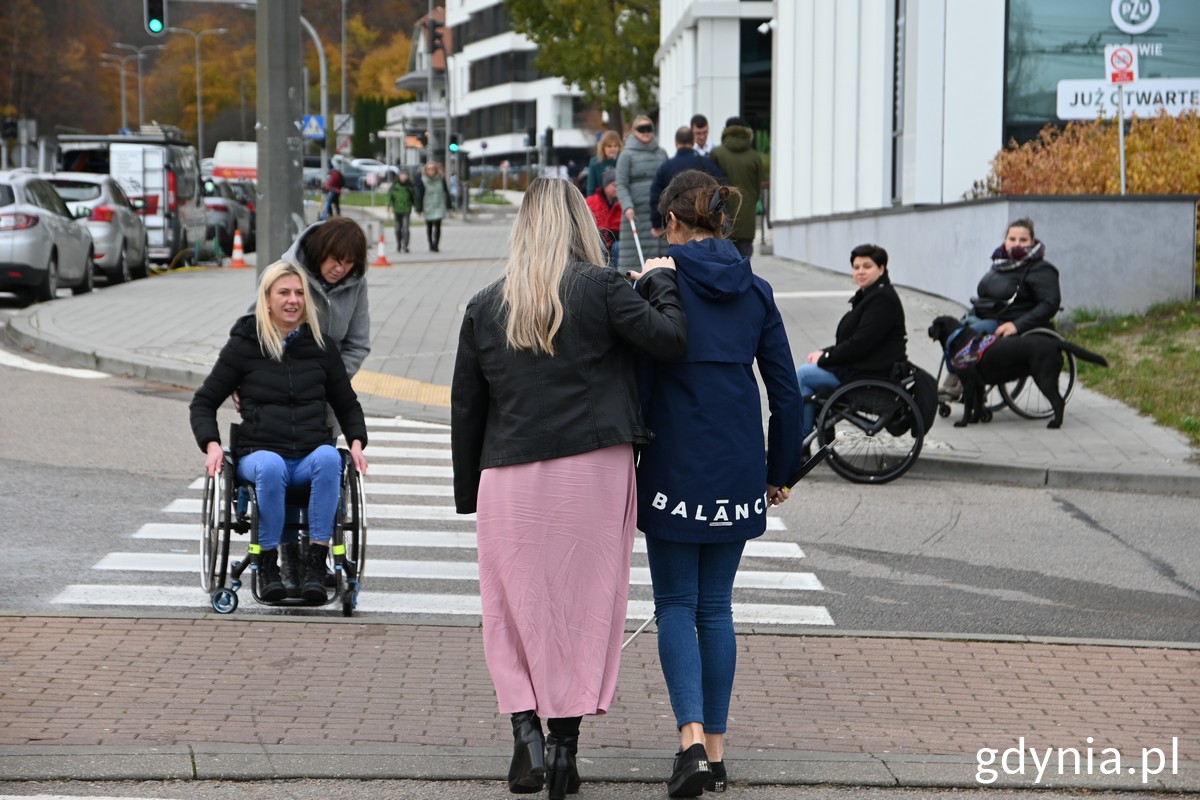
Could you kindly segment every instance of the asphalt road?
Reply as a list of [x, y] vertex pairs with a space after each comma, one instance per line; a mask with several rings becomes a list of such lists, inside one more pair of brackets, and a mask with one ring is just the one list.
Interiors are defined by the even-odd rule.
[[[765, 540], [795, 544], [804, 558], [787, 560], [748, 551], [742, 572], [762, 574], [767, 583], [739, 588], [734, 602], [774, 608], [824, 610], [831, 624], [815, 627], [785, 622], [756, 627], [772, 631], [884, 631], [1200, 642], [1200, 552], [1193, 544], [1200, 499], [961, 483], [908, 476], [887, 486], [853, 486], [821, 467], [798, 487]], [[187, 429], [186, 390], [113, 377], [89, 379], [0, 365], [0, 404], [6, 419], [0, 433], [0, 531], [8, 542], [18, 542], [0, 609], [12, 613], [80, 610], [55, 599], [68, 586], [108, 583], [135, 588], [161, 580], [198, 592], [182, 613], [207, 611], [192, 568], [194, 513], [163, 514], [173, 504], [196, 502], [201, 456]], [[435, 561], [448, 575], [398, 575], [372, 585], [390, 592], [442, 592], [451, 597], [477, 597], [477, 583], [459, 574], [473, 563], [472, 548], [409, 547], [396, 565]], [[396, 507], [398, 517], [424, 513], [418, 525], [434, 534], [471, 533], [474, 526], [452, 514], [445, 496]], [[183, 568], [168, 576], [116, 569], [97, 577], [96, 565], [105, 557], [138, 549], [178, 559]], [[478, 619], [467, 614], [444, 617], [373, 609], [365, 592], [360, 617], [365, 622], [419, 621], [474, 625]], [[130, 543], [132, 533], [168, 518], [185, 534], [182, 539]], [[386, 494], [368, 497], [377, 510], [404, 501], [385, 492], [409, 492], [373, 475], [369, 485]], [[437, 463], [436, 444], [403, 448], [419, 466]], [[781, 572], [817, 582], [800, 590], [772, 585]], [[634, 583], [631, 600], [649, 602], [649, 585]], [[245, 600], [238, 614], [276, 613]], [[371, 531], [404, 524], [400, 519], [374, 522]], [[146, 611], [129, 605], [88, 610]], [[644, 556], [635, 553], [634, 566], [644, 566]]]

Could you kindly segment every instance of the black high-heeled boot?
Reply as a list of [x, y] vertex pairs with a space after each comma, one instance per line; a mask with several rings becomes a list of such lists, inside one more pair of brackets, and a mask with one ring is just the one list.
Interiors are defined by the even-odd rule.
[[541, 721], [533, 710], [511, 714], [514, 742], [514, 752], [508, 775], [508, 786], [511, 793], [519, 794], [540, 792], [543, 786], [546, 769], [545, 762], [545, 740], [541, 727]]
[[547, 737], [546, 771], [546, 780], [549, 792], [549, 800], [564, 800], [566, 794], [575, 794], [580, 790], [581, 782], [577, 767], [577, 756], [579, 727], [582, 717], [551, 719], [547, 722], [550, 731]]

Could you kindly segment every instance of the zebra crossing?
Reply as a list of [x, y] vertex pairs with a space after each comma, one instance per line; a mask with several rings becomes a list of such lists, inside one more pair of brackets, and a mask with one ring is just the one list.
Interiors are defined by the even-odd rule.
[[[367, 502], [367, 558], [364, 584], [355, 615], [366, 617], [380, 614], [464, 617], [480, 617], [474, 515], [456, 515], [453, 505], [449, 426], [401, 418], [370, 418], [369, 470], [364, 485]], [[65, 587], [50, 603], [63, 606], [160, 608], [208, 610], [208, 596], [199, 588], [199, 546], [203, 478], [189, 484], [187, 494], [170, 502], [156, 519], [131, 532], [127, 547], [105, 554], [92, 566], [93, 580]], [[767, 535], [748, 542], [734, 588], [734, 619], [737, 624], [767, 626], [833, 626], [834, 620], [819, 601], [824, 588], [816, 575], [798, 569], [805, 555], [797, 543], [780, 540], [786, 526], [779, 517], [769, 517]], [[649, 571], [645, 564], [645, 540], [635, 539], [628, 617], [636, 623], [653, 615]], [[237, 558], [244, 552], [243, 537], [234, 536], [230, 557]], [[265, 610], [251, 601], [242, 604], [239, 614]], [[337, 613], [310, 609], [298, 613]]]

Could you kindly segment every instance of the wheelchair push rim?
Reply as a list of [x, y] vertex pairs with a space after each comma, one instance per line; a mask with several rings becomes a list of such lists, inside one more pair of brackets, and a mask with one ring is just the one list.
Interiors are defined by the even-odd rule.
[[826, 401], [817, 419], [818, 442], [823, 446], [837, 440], [828, 457], [829, 466], [840, 476], [852, 482], [870, 484], [882, 484], [897, 479], [907, 472], [916, 461], [922, 448], [924, 428], [919, 411], [911, 397], [901, 387], [880, 381], [867, 380], [850, 383], [838, 388]]

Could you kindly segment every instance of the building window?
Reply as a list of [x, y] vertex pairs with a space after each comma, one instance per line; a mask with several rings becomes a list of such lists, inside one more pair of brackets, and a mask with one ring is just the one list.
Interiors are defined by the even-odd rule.
[[[1105, 81], [1103, 57], [1106, 44], [1128, 44], [1138, 50], [1139, 82], [1149, 79], [1175, 79], [1184, 93], [1193, 81], [1200, 91], [1200, 4], [1191, 0], [1126, 0], [1116, 3], [1093, 0], [1010, 0], [1007, 11], [1004, 122], [1004, 141], [1024, 142], [1034, 138], [1042, 127], [1074, 118], [1094, 118], [1102, 105], [1108, 118], [1116, 115], [1104, 102], [1112, 92]], [[1178, 114], [1183, 108], [1167, 108]], [[1163, 93], [1163, 103], [1170, 95]]]

